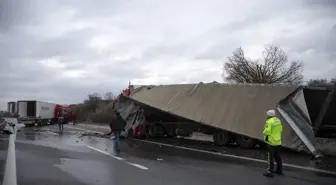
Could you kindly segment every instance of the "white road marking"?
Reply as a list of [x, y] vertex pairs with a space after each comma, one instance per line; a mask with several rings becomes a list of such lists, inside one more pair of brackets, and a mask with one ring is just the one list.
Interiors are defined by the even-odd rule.
[[89, 148], [96, 151], [104, 154], [109, 156], [114, 157], [114, 156], [107, 152], [93, 147], [91, 146], [86, 146]]
[[14, 133], [9, 136], [9, 144], [7, 154], [6, 164], [4, 176], [3, 181], [3, 185], [17, 185], [17, 181], [16, 166], [16, 160], [15, 149], [16, 131], [14, 131]]
[[[238, 159], [246, 160], [251, 161], [263, 163], [268, 163], [266, 162], [268, 161], [259, 159], [253, 158], [240, 156], [228, 154], [226, 154], [215, 152], [208, 151], [197, 149], [187, 147], [179, 146], [163, 143], [151, 141], [144, 140], [138, 139], [133, 139], [131, 140], [135, 140], [148, 143], [160, 145], [175, 148], [177, 148], [185, 150], [193, 151], [210, 154], [227, 157]], [[304, 170], [315, 172], [323, 173], [332, 175], [336, 175], [336, 173], [331, 171], [324, 170], [310, 167], [301, 166], [292, 164], [284, 163], [283, 162], [283, 166]]]
[[[169, 147], [177, 148], [186, 150], [199, 152], [204, 153], [212, 154], [214, 155], [228, 157], [232, 158], [245, 160], [263, 163], [268, 163], [266, 162], [268, 161], [254, 158], [240, 156], [228, 154], [226, 154], [215, 152], [208, 151], [197, 149], [186, 147], [181, 146], [177, 146], [169, 144], [151, 141], [149, 141], [138, 139], [131, 139], [133, 140], [142, 141], [140, 142], [145, 142], [153, 144], [161, 145]], [[334, 172], [321, 169], [317, 169], [317, 168], [301, 166], [292, 164], [284, 163], [283, 162], [283, 166], [304, 170], [315, 172], [323, 173], [332, 175], [336, 175], [336, 173]], [[87, 131], [92, 132], [96, 132], [91, 130], [81, 128], [73, 127], [68, 127], [72, 128]], [[98, 133], [103, 133], [101, 132], [97, 132]]]
[[126, 162], [127, 163], [131, 165], [139, 168], [144, 170], [148, 170], [148, 168], [144, 166], [134, 163]]
[[91, 146], [86, 146], [89, 148], [96, 151], [109, 156], [120, 161], [123, 161], [128, 164], [134, 166], [143, 170], [148, 170], [148, 168], [144, 166], [138, 164], [125, 161], [125, 159], [117, 156], [115, 156], [105, 151], [95, 148]]
[[124, 159], [120, 157], [115, 156], [111, 156], [114, 158], [118, 160], [123, 161]]

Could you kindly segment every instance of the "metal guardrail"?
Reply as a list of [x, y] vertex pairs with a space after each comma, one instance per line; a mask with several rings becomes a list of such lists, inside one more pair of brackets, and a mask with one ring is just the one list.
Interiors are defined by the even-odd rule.
[[15, 148], [16, 132], [15, 124], [10, 121], [9, 121], [4, 118], [0, 118], [0, 124], [6, 125], [3, 127], [5, 128], [7, 124], [13, 127], [13, 133], [11, 133], [9, 137], [9, 141], [7, 155], [4, 174], [3, 181], [2, 185], [17, 185], [16, 162]]

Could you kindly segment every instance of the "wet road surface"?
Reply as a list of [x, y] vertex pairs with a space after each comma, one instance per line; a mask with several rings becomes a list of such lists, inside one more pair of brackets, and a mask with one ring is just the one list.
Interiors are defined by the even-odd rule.
[[[189, 149], [219, 154], [220, 155], [230, 155], [248, 158], [252, 160], [261, 160], [266, 163], [267, 156], [266, 153], [268, 149], [264, 148], [244, 149], [234, 144], [224, 147], [216, 146], [212, 141], [212, 136], [206, 135], [199, 133], [194, 133], [192, 137], [183, 139], [173, 138], [148, 138], [141, 141], [149, 143], [159, 143], [163, 145]], [[305, 168], [314, 169], [318, 170], [331, 172], [336, 174], [336, 156], [324, 156], [322, 160], [320, 161], [313, 160], [312, 156], [308, 154], [304, 153], [295, 152], [288, 149], [282, 148], [281, 153], [282, 159], [285, 165], [287, 164]], [[101, 124], [84, 124], [86, 123], [73, 126], [72, 124], [66, 126], [86, 131], [88, 130], [92, 130], [100, 132], [105, 133], [109, 131], [109, 126]]]
[[[82, 136], [83, 131], [77, 129], [66, 127], [63, 132], [59, 132], [55, 126], [51, 126], [40, 130], [35, 130], [31, 128], [26, 128], [17, 133], [16, 142], [16, 153], [17, 175], [18, 184], [22, 185], [39, 184], [46, 184], [50, 185], [59, 184], [70, 184], [74, 185], [91, 184], [135, 184], [140, 185], [144, 184], [149, 185], [165, 184], [174, 185], [193, 185], [208, 184], [217, 185], [228, 184], [243, 185], [252, 183], [260, 185], [267, 184], [294, 184], [298, 185], [303, 184], [307, 185], [318, 184], [325, 185], [330, 184], [335, 184], [336, 180], [334, 177], [308, 172], [286, 169], [284, 177], [276, 176], [272, 180], [262, 176], [265, 166], [257, 163], [236, 160], [205, 154], [157, 145], [150, 144], [137, 141], [122, 140], [121, 146], [122, 151], [118, 153], [113, 152], [113, 141], [109, 139], [90, 136]], [[6, 138], [2, 138], [0, 154], [5, 153], [6, 147]], [[0, 155], [2, 163], [6, 155]]]

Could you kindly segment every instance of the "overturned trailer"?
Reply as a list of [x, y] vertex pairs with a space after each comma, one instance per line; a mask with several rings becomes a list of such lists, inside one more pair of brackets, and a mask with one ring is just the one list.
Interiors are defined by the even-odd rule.
[[[319, 156], [324, 148], [320, 143], [325, 144], [326, 139], [330, 145], [329, 139], [335, 136], [336, 130], [336, 117], [335, 112], [336, 104], [335, 91], [326, 89], [315, 89], [302, 87], [271, 85], [253, 84], [226, 84], [212, 83], [208, 84], [200, 83], [198, 84], [186, 84], [151, 86], [142, 86], [132, 90], [129, 96], [121, 96], [117, 103], [116, 107], [127, 122], [126, 131], [128, 135], [137, 136], [135, 137], [164, 135], [170, 137], [179, 136], [187, 136], [194, 131], [198, 131], [212, 135], [215, 143], [222, 146], [235, 142], [242, 147], [247, 148], [251, 148], [258, 144], [262, 144], [263, 137], [262, 132], [265, 122], [266, 117], [265, 112], [270, 109], [276, 109], [278, 115], [283, 122], [284, 131], [282, 145], [285, 147], [299, 151], [304, 151], [311, 152], [315, 157]], [[328, 137], [325, 139], [316, 139], [316, 136], [322, 137]]]

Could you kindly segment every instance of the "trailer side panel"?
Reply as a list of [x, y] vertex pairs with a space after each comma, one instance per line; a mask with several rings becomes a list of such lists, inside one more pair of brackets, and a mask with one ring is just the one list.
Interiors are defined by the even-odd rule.
[[40, 117], [42, 119], [50, 119], [54, 118], [54, 116], [56, 104], [47, 102], [37, 101], [36, 108], [36, 117]]
[[[277, 103], [294, 91], [298, 87], [279, 86], [252, 84], [201, 84], [165, 85], [150, 87], [143, 86], [135, 90], [130, 96], [130, 98], [140, 102], [164, 111], [210, 126], [253, 138], [263, 140], [262, 132], [265, 122], [266, 117], [265, 112], [270, 109], [276, 109]], [[288, 124], [284, 124], [284, 145], [290, 148], [296, 148], [302, 144], [302, 142]]]

